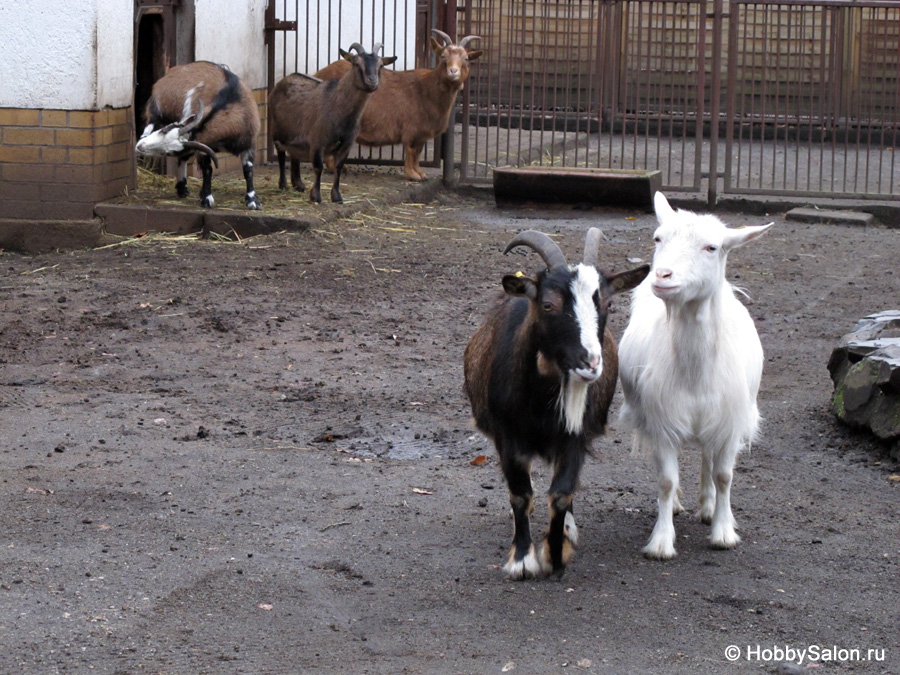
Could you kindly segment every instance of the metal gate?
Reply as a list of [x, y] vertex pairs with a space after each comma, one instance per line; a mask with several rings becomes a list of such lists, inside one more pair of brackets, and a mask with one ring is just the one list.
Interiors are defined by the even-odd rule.
[[[400, 56], [396, 69], [433, 66], [426, 40], [435, 26], [450, 34], [479, 35], [484, 55], [472, 64], [470, 80], [460, 97], [452, 130], [453, 161], [463, 182], [490, 182], [494, 166], [523, 165], [660, 170], [665, 190], [705, 194], [713, 204], [721, 193], [863, 198], [900, 201], [900, 150], [900, 0], [466, 0], [271, 0], [267, 13], [270, 88], [284, 74], [296, 71], [312, 73], [336, 58], [339, 44], [383, 42], [386, 53]], [[360, 150], [356, 158], [363, 163], [402, 163], [400, 146], [379, 151]], [[426, 147], [425, 166], [439, 165], [440, 142]]]
[[490, 181], [494, 166], [535, 164], [545, 166], [660, 169], [665, 190], [704, 192], [712, 204], [720, 193], [900, 199], [900, 190], [893, 189], [900, 177], [900, 93], [900, 3], [895, 0], [850, 1], [838, 0], [745, 1], [705, 0], [470, 0], [458, 9], [458, 23], [466, 34], [480, 34], [485, 55], [476, 63], [457, 118], [461, 180]]

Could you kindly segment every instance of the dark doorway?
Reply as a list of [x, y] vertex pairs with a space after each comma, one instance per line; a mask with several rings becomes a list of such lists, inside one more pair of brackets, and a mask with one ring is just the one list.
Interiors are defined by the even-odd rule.
[[137, 28], [137, 39], [135, 65], [135, 89], [134, 102], [135, 128], [140, 136], [147, 122], [144, 118], [144, 111], [146, 104], [150, 97], [153, 84], [164, 75], [167, 67], [165, 49], [165, 28], [162, 14], [156, 13], [144, 13], [139, 20]]

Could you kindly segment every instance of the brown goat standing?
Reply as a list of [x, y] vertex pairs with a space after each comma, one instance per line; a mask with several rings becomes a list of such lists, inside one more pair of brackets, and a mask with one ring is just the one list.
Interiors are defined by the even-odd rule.
[[394, 63], [395, 57], [382, 58], [377, 56], [382, 44], [376, 44], [371, 53], [355, 42], [349, 49], [357, 51], [356, 55], [339, 50], [347, 69], [339, 80], [326, 82], [297, 73], [284, 77], [273, 89], [269, 101], [272, 111], [272, 138], [278, 152], [280, 174], [279, 189], [286, 189], [285, 170], [286, 154], [291, 156], [291, 179], [293, 187], [299, 191], [305, 189], [299, 174], [300, 159], [311, 161], [315, 172], [315, 182], [310, 191], [310, 200], [321, 203], [320, 185], [325, 156], [330, 156], [335, 158], [335, 178], [331, 193], [332, 202], [343, 202], [339, 184], [342, 167], [357, 134], [363, 110], [371, 96], [380, 87], [383, 65]]
[[[380, 146], [402, 144], [405, 152], [404, 175], [411, 180], [423, 180], [427, 177], [421, 168], [419, 162], [425, 143], [446, 130], [457, 94], [463, 87], [469, 75], [469, 63], [483, 55], [481, 50], [468, 51], [466, 47], [471, 40], [481, 39], [475, 35], [464, 37], [457, 46], [448, 35], [438, 30], [433, 30], [443, 41], [442, 45], [434, 37], [430, 38], [432, 49], [437, 55], [438, 63], [434, 69], [419, 69], [403, 71], [385, 70], [382, 75], [382, 84], [371, 97], [365, 108], [356, 140], [362, 146]], [[337, 61], [316, 72], [316, 77], [326, 80], [340, 79], [347, 71], [350, 65], [343, 61]]]

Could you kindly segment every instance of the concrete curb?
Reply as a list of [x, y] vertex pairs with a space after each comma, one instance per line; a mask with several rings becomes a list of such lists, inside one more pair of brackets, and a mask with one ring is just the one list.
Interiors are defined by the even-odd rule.
[[89, 220], [38, 220], [0, 219], [0, 250], [9, 250], [26, 254], [38, 254], [61, 250], [91, 248], [148, 232], [166, 232], [181, 234], [214, 232], [224, 236], [248, 237], [279, 232], [304, 232], [313, 227], [389, 205], [407, 202], [430, 202], [444, 189], [441, 178], [432, 178], [420, 183], [398, 183], [397, 192], [373, 201], [364, 199], [349, 205], [324, 204], [313, 217], [293, 218], [268, 215], [264, 212], [239, 211], [159, 206], [127, 205], [106, 202], [95, 205], [94, 211], [96, 218]]

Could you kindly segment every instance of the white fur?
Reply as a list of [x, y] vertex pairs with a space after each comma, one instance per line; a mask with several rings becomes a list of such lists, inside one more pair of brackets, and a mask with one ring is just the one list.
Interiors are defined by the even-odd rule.
[[543, 573], [541, 564], [536, 554], [534, 545], [532, 545], [524, 558], [520, 561], [516, 561], [514, 558], [515, 547], [511, 550], [508, 562], [504, 565], [503, 570], [511, 579], [518, 580], [526, 578], [539, 578]]
[[589, 368], [576, 368], [568, 373], [560, 389], [558, 407], [561, 419], [568, 433], [577, 434], [582, 432], [589, 385], [600, 377], [603, 369], [602, 348], [599, 337], [599, 319], [598, 312], [593, 300], [593, 295], [599, 291], [599, 274], [593, 266], [579, 264], [574, 269], [576, 274], [570, 286], [574, 301], [574, 313], [580, 327], [580, 337], [582, 346], [588, 353]]
[[625, 398], [620, 420], [633, 431], [635, 449], [652, 452], [658, 475], [658, 518], [644, 553], [651, 558], [668, 559], [676, 556], [673, 514], [680, 509], [678, 455], [683, 446], [698, 446], [702, 453], [699, 518], [712, 524], [710, 542], [715, 548], [733, 548], [739, 541], [730, 503], [730, 490], [735, 456], [757, 435], [759, 416], [756, 400], [763, 366], [763, 351], [753, 321], [725, 277], [727, 252], [763, 234], [772, 225], [729, 230], [717, 217], [673, 210], [660, 192], [656, 194], [655, 205], [659, 226], [655, 234], [657, 242], [651, 273], [633, 293], [631, 317], [619, 348], [620, 372]]
[[180, 132], [180, 127], [174, 127], [164, 134], [161, 129], [152, 132], [142, 137], [136, 144], [136, 151], [140, 154], [152, 156], [162, 156], [180, 153], [185, 149], [183, 144], [186, 139], [181, 137]]
[[573, 547], [577, 548], [578, 546], [579, 532], [573, 515], [571, 512], [567, 512], [565, 518], [564, 524], [565, 530], [565, 535], [569, 540]]

